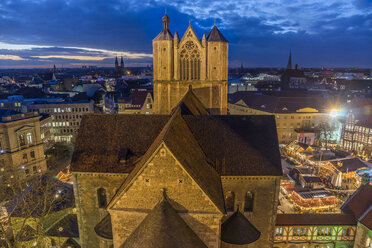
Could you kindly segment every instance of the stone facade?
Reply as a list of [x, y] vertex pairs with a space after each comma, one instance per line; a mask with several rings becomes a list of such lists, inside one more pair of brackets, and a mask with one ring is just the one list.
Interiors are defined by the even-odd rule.
[[[154, 86], [154, 104], [155, 112], [161, 114], [169, 114], [186, 93], [191, 85], [195, 93], [202, 103], [208, 109], [214, 114], [227, 114], [227, 89], [228, 67], [228, 43], [224, 38], [219, 41], [209, 39], [204, 36], [200, 42], [190, 24], [181, 40], [179, 40], [177, 32], [171, 39], [159, 38], [158, 37], [153, 40], [153, 64]], [[169, 28], [169, 19], [163, 19], [163, 23], [168, 20], [168, 23], [164, 23], [163, 27]], [[220, 34], [215, 26], [216, 32]]]
[[119, 247], [130, 235], [143, 220], [154, 206], [162, 199], [164, 189], [171, 202], [172, 206], [180, 213], [180, 215], [191, 228], [204, 242], [208, 247], [215, 248], [219, 247], [220, 221], [223, 215], [198, 185], [183, 168], [181, 163], [174, 156], [165, 145], [161, 145], [146, 164], [136, 179], [134, 179], [129, 187], [126, 191], [121, 193], [118, 200], [107, 207], [111, 215], [113, 232], [114, 247]]
[[10, 197], [15, 193], [19, 193], [21, 189], [25, 188], [27, 184], [47, 170], [43, 144], [41, 139], [40, 128], [40, 116], [36, 113], [32, 112], [30, 113], [14, 114], [7, 116], [3, 116], [0, 122], [0, 197]]
[[[273, 231], [275, 223], [275, 219], [279, 192], [280, 178], [271, 176], [248, 176], [232, 177], [224, 176], [221, 178], [225, 196], [225, 200], [228, 192], [232, 192], [234, 196], [234, 211], [238, 209], [238, 205], [240, 210], [245, 216], [261, 233], [260, 238], [255, 242], [251, 244], [238, 247], [272, 247], [273, 241]], [[247, 203], [245, 198], [248, 191], [253, 194], [253, 205], [252, 209], [247, 209], [246, 205]], [[223, 243], [222, 247], [234, 247], [234, 246], [224, 243]], [[233, 211], [228, 211], [226, 217], [222, 220], [224, 221]]]
[[108, 213], [105, 208], [100, 208], [98, 204], [98, 196], [97, 192], [100, 187], [106, 190], [107, 202], [114, 196], [118, 188], [126, 178], [127, 174], [114, 173], [86, 173], [80, 172], [78, 173], [73, 173], [74, 192], [79, 226], [79, 239], [82, 247], [94, 247], [107, 248], [111, 247], [112, 241], [101, 238], [95, 233], [94, 228], [99, 221]]

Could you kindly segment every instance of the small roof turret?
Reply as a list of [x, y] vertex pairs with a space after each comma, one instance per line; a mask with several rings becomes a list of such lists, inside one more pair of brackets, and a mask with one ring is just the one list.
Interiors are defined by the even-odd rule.
[[165, 14], [162, 18], [163, 26], [163, 30], [156, 36], [154, 40], [173, 40], [173, 36], [169, 29], [169, 20], [170, 20], [166, 13]]

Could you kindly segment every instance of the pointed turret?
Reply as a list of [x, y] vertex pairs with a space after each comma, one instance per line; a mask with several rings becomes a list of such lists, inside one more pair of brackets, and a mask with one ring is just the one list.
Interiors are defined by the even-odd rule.
[[209, 41], [218, 42], [228, 42], [221, 32], [219, 30], [215, 24], [209, 33], [206, 38], [209, 43]]
[[179, 41], [179, 36], [177, 30], [174, 35], [174, 42], [176, 45]]
[[292, 69], [292, 61], [291, 50], [290, 50], [288, 62], [287, 67], [287, 69]]
[[115, 62], [115, 68], [119, 67], [118, 66], [118, 59], [116, 55]]
[[120, 66], [123, 70], [124, 68], [124, 64], [123, 57], [121, 55], [121, 61]]
[[202, 39], [202, 43], [203, 45], [206, 41], [206, 38], [205, 33], [203, 33]]
[[170, 20], [166, 13], [165, 14], [162, 18], [163, 26], [163, 28], [162, 30], [159, 34], [154, 40], [173, 40], [173, 36], [169, 29], [169, 22]]

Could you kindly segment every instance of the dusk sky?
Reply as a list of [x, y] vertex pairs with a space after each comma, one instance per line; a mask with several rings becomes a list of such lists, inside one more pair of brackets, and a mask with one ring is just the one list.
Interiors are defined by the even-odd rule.
[[245, 67], [285, 67], [290, 49], [293, 55], [293, 63], [298, 63], [300, 67], [353, 67], [372, 68], [372, 0], [329, 0], [297, 1], [279, 0], [275, 1], [263, 0], [237, 1], [231, 0], [208, 1], [204, 0], [41, 0], [0, 0], [0, 68], [19, 68], [52, 67], [54, 63], [58, 67], [79, 67], [83, 65], [113, 66], [115, 56], [123, 55], [128, 66], [145, 66], [152, 63], [152, 40], [162, 29], [161, 19], [166, 8], [170, 21], [170, 28], [173, 33], [177, 30], [181, 38], [190, 20], [193, 27], [200, 38], [212, 28], [215, 19], [218, 27], [229, 41], [229, 67], [238, 67], [242, 62]]

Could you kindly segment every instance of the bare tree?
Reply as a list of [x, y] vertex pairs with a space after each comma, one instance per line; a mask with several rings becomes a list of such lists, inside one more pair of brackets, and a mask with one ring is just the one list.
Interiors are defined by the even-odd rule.
[[[72, 185], [60, 182], [59, 180], [45, 176], [41, 176], [22, 192], [14, 199], [9, 201], [3, 205], [7, 213], [0, 222], [0, 236], [6, 243], [9, 248], [20, 247], [20, 243], [25, 242], [31, 242], [35, 244], [42, 244], [47, 236], [46, 229], [58, 221], [62, 216], [66, 214], [65, 210], [74, 208], [74, 199]], [[9, 234], [13, 232], [13, 236]]]

